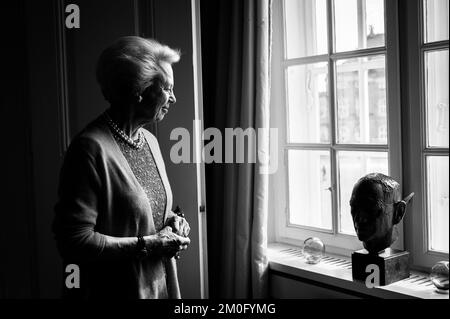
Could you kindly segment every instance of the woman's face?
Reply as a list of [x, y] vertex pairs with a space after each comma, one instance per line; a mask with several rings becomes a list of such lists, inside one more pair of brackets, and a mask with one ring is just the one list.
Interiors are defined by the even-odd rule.
[[148, 87], [142, 94], [142, 101], [138, 104], [137, 109], [139, 116], [144, 118], [144, 120], [158, 122], [162, 120], [169, 111], [170, 105], [175, 103], [176, 99], [173, 91], [174, 83], [173, 71], [171, 65], [166, 62], [162, 62], [161, 67], [165, 73], [165, 77], [162, 82], [158, 81], [154, 84]]

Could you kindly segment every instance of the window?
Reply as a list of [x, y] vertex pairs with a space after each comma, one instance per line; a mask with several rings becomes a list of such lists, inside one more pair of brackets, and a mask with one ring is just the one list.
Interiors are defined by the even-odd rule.
[[[401, 183], [404, 194], [415, 191], [412, 208], [408, 207], [408, 222], [399, 226], [400, 235], [393, 247], [412, 251], [416, 266], [428, 267], [435, 258], [448, 259], [448, 172], [449, 168], [448, 155], [448, 0], [422, 0], [404, 1], [403, 7], [418, 7], [405, 13], [399, 11], [397, 0], [284, 0], [273, 2], [273, 18], [272, 125], [279, 128], [279, 158], [283, 158], [275, 175], [271, 177], [272, 191], [270, 224], [273, 228], [272, 240], [301, 245], [304, 239], [313, 236], [319, 237], [325, 242], [328, 251], [346, 254], [362, 247], [355, 234], [350, 212], [349, 200], [353, 186], [359, 178], [368, 173], [378, 172], [390, 175]], [[411, 24], [421, 25], [422, 42], [416, 47], [409, 42], [406, 56], [400, 56], [399, 15], [408, 15]], [[418, 69], [419, 64], [423, 66], [419, 76], [406, 75], [420, 83], [407, 83], [414, 80], [401, 78], [400, 68], [404, 61], [409, 61], [408, 69]], [[420, 93], [423, 99], [408, 96], [408, 100], [416, 103], [403, 102], [401, 91]], [[409, 25], [401, 36], [408, 39], [414, 36]], [[420, 51], [421, 57], [412, 62], [409, 57]], [[408, 91], [400, 88], [408, 86], [418, 86]], [[421, 235], [426, 240], [417, 243]]]
[[412, 159], [408, 171], [410, 189], [416, 193], [413, 208], [411, 220], [407, 229], [415, 234], [408, 239], [408, 247], [413, 251], [414, 263], [420, 266], [428, 268], [438, 261], [448, 259], [449, 245], [449, 69], [449, 0], [421, 0], [409, 2], [406, 8], [409, 21], [418, 16], [419, 23], [408, 26], [412, 41], [408, 43], [408, 51], [412, 52], [406, 59], [412, 74], [408, 75], [409, 95], [405, 97], [410, 100], [408, 124], [410, 128], [409, 152], [404, 153]]
[[359, 178], [373, 171], [400, 177], [401, 166], [389, 164], [399, 159], [399, 153], [390, 150], [390, 145], [400, 145], [400, 136], [395, 128], [391, 133], [388, 125], [394, 125], [400, 118], [387, 105], [397, 97], [387, 91], [390, 73], [392, 55], [386, 41], [390, 35], [385, 30], [387, 9], [383, 0], [284, 0], [275, 2], [274, 67], [273, 71], [274, 101], [278, 110], [286, 110], [284, 118], [280, 113], [275, 115], [277, 126], [288, 128], [280, 136], [280, 154], [285, 160], [274, 180], [280, 198], [284, 198], [287, 205], [273, 208], [278, 213], [275, 219], [277, 239], [300, 241], [312, 236], [318, 236], [328, 245], [351, 250], [363, 247], [356, 237], [350, 213], [349, 199], [353, 186]]

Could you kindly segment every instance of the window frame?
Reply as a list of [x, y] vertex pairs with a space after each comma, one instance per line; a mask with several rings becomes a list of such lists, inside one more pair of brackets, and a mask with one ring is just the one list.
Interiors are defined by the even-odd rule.
[[402, 63], [402, 68], [406, 70], [405, 76], [402, 80], [406, 89], [402, 97], [402, 109], [404, 116], [403, 124], [405, 128], [404, 153], [410, 161], [405, 166], [405, 187], [411, 192], [416, 192], [405, 218], [406, 227], [410, 231], [405, 234], [406, 249], [412, 253], [412, 264], [415, 269], [428, 270], [436, 263], [441, 260], [448, 260], [449, 254], [428, 250], [429, 238], [429, 219], [427, 197], [427, 167], [426, 156], [449, 156], [449, 149], [440, 147], [427, 147], [426, 127], [427, 123], [426, 110], [425, 52], [435, 51], [441, 49], [449, 49], [449, 40], [425, 43], [424, 25], [425, 21], [424, 14], [424, 0], [408, 0], [403, 2], [405, 16], [403, 26], [407, 39], [401, 48], [406, 52], [405, 59]]
[[[296, 62], [310, 63], [321, 62], [328, 63], [328, 79], [329, 106], [331, 125], [331, 142], [326, 144], [297, 143], [288, 143], [288, 114], [286, 74], [285, 70], [290, 63], [284, 63], [287, 58], [286, 49], [286, 37], [283, 1], [273, 1], [273, 18], [274, 32], [272, 86], [272, 106], [282, 105], [283, 112], [272, 111], [272, 127], [286, 127], [279, 135], [279, 158], [283, 159], [280, 163], [278, 171], [272, 178], [270, 208], [274, 212], [270, 217], [272, 227], [269, 237], [272, 241], [282, 242], [301, 246], [307, 237], [320, 237], [327, 247], [327, 251], [349, 256], [352, 251], [363, 248], [361, 242], [354, 236], [338, 232], [339, 220], [339, 191], [337, 183], [337, 151], [345, 150], [360, 151], [388, 151], [389, 174], [398, 181], [402, 181], [402, 168], [401, 145], [402, 139], [400, 107], [389, 107], [400, 104], [400, 80], [398, 8], [398, 0], [384, 0], [385, 20], [385, 47], [362, 49], [346, 52], [334, 53], [335, 42], [334, 0], [326, 0], [327, 6], [328, 33], [328, 54], [292, 59]], [[337, 143], [336, 134], [338, 120], [336, 115], [337, 107], [335, 77], [336, 79], [336, 61], [348, 58], [365, 57], [369, 55], [385, 55], [386, 100], [388, 140], [386, 145], [347, 145]], [[332, 232], [304, 226], [288, 225], [289, 203], [289, 182], [287, 156], [288, 149], [292, 146], [296, 149], [317, 150], [326, 150], [330, 152], [331, 164], [332, 199]], [[393, 247], [403, 250], [403, 222], [398, 227], [400, 235]]]

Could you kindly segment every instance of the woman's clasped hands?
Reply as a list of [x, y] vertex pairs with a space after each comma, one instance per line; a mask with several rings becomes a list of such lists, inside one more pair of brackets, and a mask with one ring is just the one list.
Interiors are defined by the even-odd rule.
[[166, 223], [166, 226], [160, 231], [154, 235], [146, 236], [145, 239], [147, 250], [151, 251], [152, 253], [170, 258], [175, 257], [177, 260], [180, 256], [180, 252], [187, 249], [188, 245], [190, 244], [190, 240], [188, 237], [190, 230], [189, 224], [185, 218], [174, 214], [174, 216], [169, 218]]

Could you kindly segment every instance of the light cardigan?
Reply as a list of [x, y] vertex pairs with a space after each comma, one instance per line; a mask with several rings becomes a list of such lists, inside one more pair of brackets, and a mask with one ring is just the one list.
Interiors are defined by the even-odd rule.
[[[70, 297], [85, 298], [180, 298], [175, 258], [151, 257], [139, 261], [134, 255], [128, 256], [121, 255], [106, 245], [108, 236], [121, 237], [130, 237], [150, 235], [156, 233], [153, 221], [151, 207], [145, 192], [137, 180], [103, 118], [99, 117], [91, 123], [79, 134], [73, 140], [65, 156], [61, 173], [53, 229], [58, 248], [65, 264], [77, 264], [80, 268], [80, 288], [65, 289], [65, 295]], [[172, 195], [163, 160], [157, 140], [150, 132], [142, 128], [146, 140], [152, 152], [166, 192], [167, 200], [164, 221], [171, 215]]]

